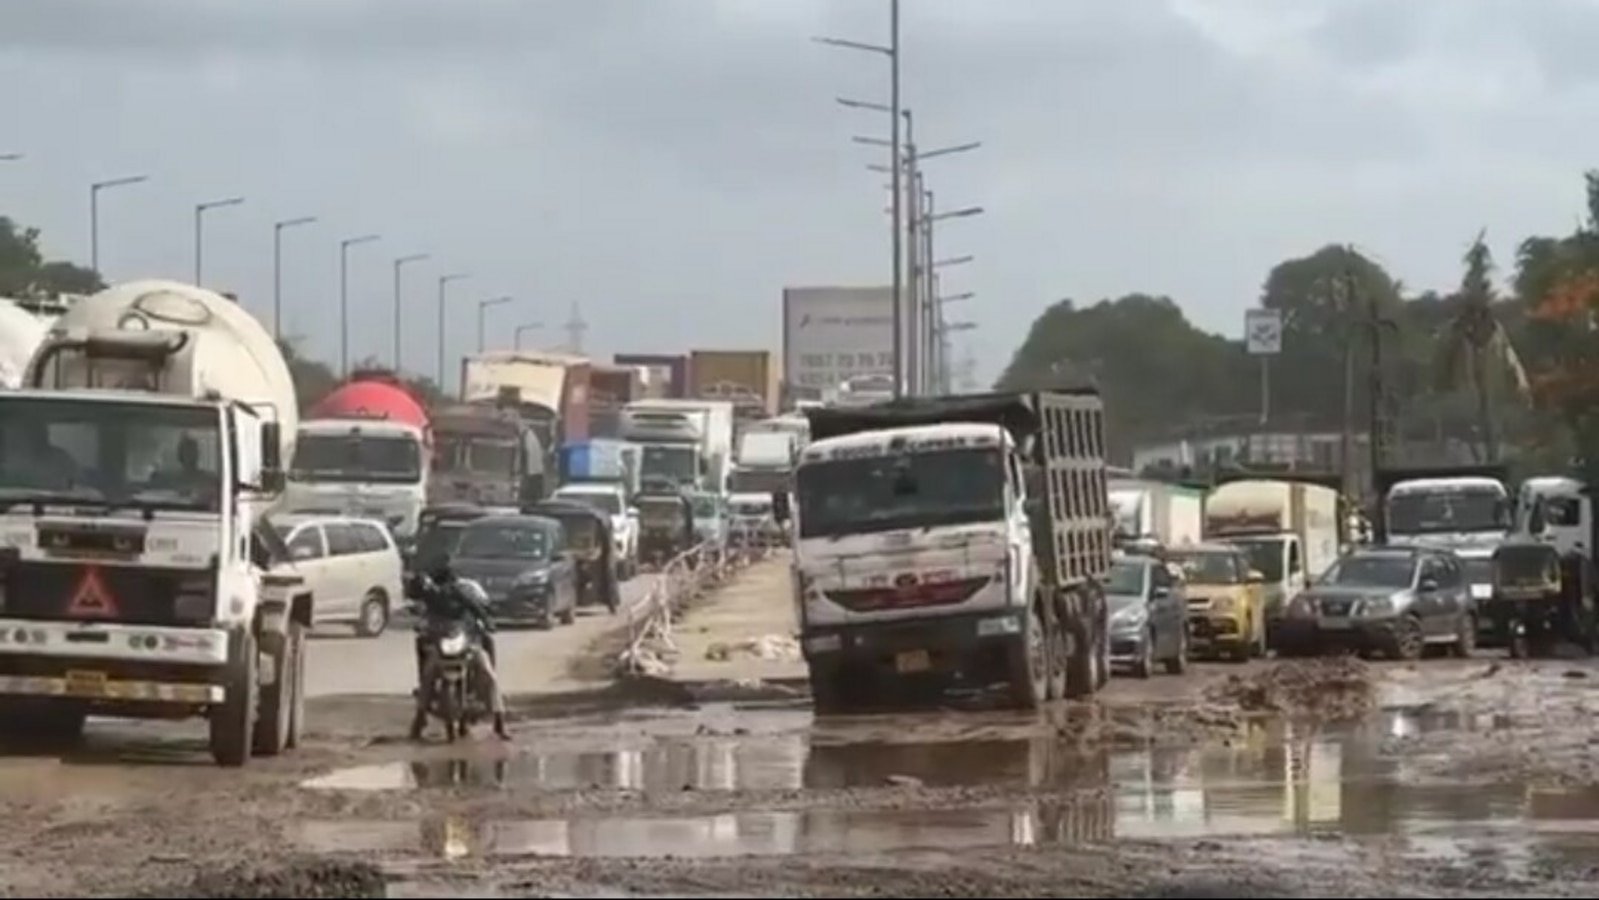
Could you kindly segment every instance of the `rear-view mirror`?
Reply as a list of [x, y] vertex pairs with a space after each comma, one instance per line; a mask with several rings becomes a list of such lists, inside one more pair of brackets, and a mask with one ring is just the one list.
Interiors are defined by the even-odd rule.
[[1159, 599], [1165, 598], [1171, 596], [1171, 589], [1166, 586], [1154, 586], [1151, 591], [1152, 598]]
[[261, 452], [262, 466], [264, 470], [282, 470], [283, 463], [281, 456], [281, 425], [275, 421], [266, 421], [261, 423], [260, 428]]

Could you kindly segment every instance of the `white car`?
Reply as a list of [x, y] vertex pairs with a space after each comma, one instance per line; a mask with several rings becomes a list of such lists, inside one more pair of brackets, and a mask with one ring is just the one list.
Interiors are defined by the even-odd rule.
[[637, 510], [628, 506], [624, 488], [619, 485], [600, 482], [579, 482], [564, 485], [554, 492], [553, 499], [567, 500], [584, 504], [610, 517], [619, 579], [631, 578], [636, 568], [637, 557], [638, 521]]
[[361, 636], [374, 637], [386, 630], [393, 612], [404, 603], [401, 553], [387, 527], [374, 520], [289, 514], [273, 517], [272, 524], [287, 546], [295, 572], [304, 578], [312, 592], [314, 607], [313, 624], [351, 624]]

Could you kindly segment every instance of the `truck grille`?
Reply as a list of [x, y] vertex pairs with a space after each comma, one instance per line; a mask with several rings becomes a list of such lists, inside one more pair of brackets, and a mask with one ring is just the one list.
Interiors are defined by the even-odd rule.
[[[192, 570], [69, 563], [29, 562], [14, 562], [0, 573], [0, 614], [8, 618], [100, 622], [160, 626], [188, 626], [205, 624], [213, 618], [215, 573], [211, 570]], [[86, 600], [84, 594], [97, 575], [103, 598]]]
[[828, 599], [850, 611], [860, 613], [899, 609], [952, 605], [964, 602], [989, 583], [989, 577], [983, 576], [951, 581], [915, 584], [902, 587], [880, 587], [825, 591]]

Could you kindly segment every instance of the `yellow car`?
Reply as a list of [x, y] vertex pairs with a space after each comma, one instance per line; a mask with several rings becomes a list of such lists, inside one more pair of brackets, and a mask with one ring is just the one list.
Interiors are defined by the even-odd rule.
[[1195, 656], [1224, 657], [1238, 662], [1266, 654], [1266, 634], [1263, 574], [1250, 568], [1246, 553], [1233, 545], [1217, 543], [1203, 543], [1167, 549], [1166, 558], [1182, 571], [1187, 604], [1190, 647]]

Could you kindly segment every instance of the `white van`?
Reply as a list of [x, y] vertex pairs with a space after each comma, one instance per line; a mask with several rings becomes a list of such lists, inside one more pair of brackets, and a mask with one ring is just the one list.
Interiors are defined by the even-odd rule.
[[287, 545], [294, 568], [311, 588], [314, 606], [314, 624], [352, 624], [359, 635], [375, 638], [386, 629], [395, 608], [404, 603], [401, 554], [389, 530], [377, 521], [357, 518], [292, 515], [273, 516], [272, 524]]

